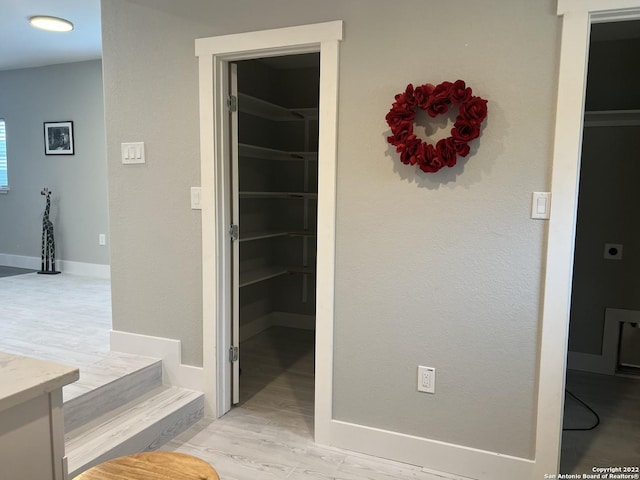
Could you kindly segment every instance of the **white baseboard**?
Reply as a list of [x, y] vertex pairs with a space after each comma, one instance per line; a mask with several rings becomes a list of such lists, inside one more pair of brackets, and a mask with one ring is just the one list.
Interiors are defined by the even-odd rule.
[[567, 359], [567, 368], [574, 370], [585, 371], [595, 373], [611, 375], [615, 375], [617, 367], [619, 348], [619, 336], [622, 323], [640, 323], [640, 311], [629, 310], [610, 308], [606, 308], [601, 354], [593, 354], [569, 351]]
[[[56, 260], [56, 269], [64, 273], [99, 278], [110, 279], [110, 265], [96, 264], [63, 260]], [[37, 257], [4, 254], [0, 254], [0, 265], [13, 267], [39, 270], [41, 267], [41, 259]]]
[[241, 342], [273, 326], [279, 326], [312, 330], [315, 330], [315, 316], [311, 315], [298, 314], [285, 312], [272, 312], [268, 314], [241, 325], [240, 330], [240, 340]]
[[163, 363], [163, 383], [169, 385], [204, 392], [204, 377], [202, 368], [181, 364], [181, 342], [177, 340], [143, 335], [113, 330], [110, 333], [111, 350], [126, 353], [161, 359]]
[[[0, 265], [5, 266], [20, 268], [32, 269], [36, 269], [36, 270], [41, 268], [41, 262], [40, 258], [36, 257], [25, 256], [4, 254], [0, 253]], [[56, 269], [58, 265], [58, 262], [56, 262]]]
[[110, 265], [96, 264], [63, 260], [59, 262], [59, 267], [60, 271], [70, 274], [92, 277], [106, 279], [110, 279]]
[[331, 446], [419, 466], [446, 479], [461, 480], [508, 480], [532, 478], [535, 461], [467, 447], [349, 423], [335, 420], [331, 420]]

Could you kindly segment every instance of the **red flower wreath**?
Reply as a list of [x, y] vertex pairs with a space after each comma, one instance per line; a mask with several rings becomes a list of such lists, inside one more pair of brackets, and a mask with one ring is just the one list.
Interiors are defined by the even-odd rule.
[[[400, 154], [400, 160], [405, 164], [418, 165], [420, 169], [426, 172], [436, 172], [445, 166], [451, 167], [456, 164], [457, 156], [466, 157], [470, 151], [469, 142], [479, 136], [481, 125], [487, 116], [487, 100], [472, 95], [472, 89], [466, 86], [464, 81], [458, 80], [453, 83], [445, 81], [435, 87], [428, 83], [414, 88], [410, 83], [404, 92], [397, 94], [390, 110], [386, 116], [386, 120], [391, 129], [392, 135], [387, 138], [388, 142], [396, 147], [396, 151]], [[458, 106], [459, 111], [449, 137], [439, 140], [434, 146], [416, 137], [413, 130], [416, 106], [424, 110], [433, 118], [448, 111], [451, 104]]]

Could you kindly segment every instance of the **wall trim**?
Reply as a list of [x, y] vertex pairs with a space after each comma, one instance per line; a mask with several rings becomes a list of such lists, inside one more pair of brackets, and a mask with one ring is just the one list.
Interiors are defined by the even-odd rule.
[[551, 182], [553, 205], [549, 221], [543, 290], [543, 302], [539, 341], [538, 396], [537, 401], [535, 463], [533, 474], [527, 477], [533, 479], [544, 478], [545, 474], [558, 474], [562, 437], [565, 378], [568, 352], [568, 337], [573, 267], [577, 203], [586, 85], [587, 62], [590, 38], [590, 28], [592, 23], [640, 18], [640, 0], [558, 0], [557, 15], [562, 19], [562, 25]]
[[448, 443], [335, 420], [331, 421], [332, 446], [423, 467], [427, 465], [430, 472], [447, 479], [464, 480], [505, 480], [538, 478], [532, 476], [534, 460], [520, 458]]
[[110, 331], [110, 344], [113, 351], [161, 359], [163, 363], [163, 384], [198, 391], [204, 391], [203, 368], [182, 364], [181, 358], [181, 344], [179, 340], [150, 336], [115, 330]]
[[[110, 279], [110, 265], [97, 264], [64, 260], [56, 260], [56, 269], [64, 273], [83, 276], [106, 279]], [[4, 254], [0, 254], [0, 265], [13, 267], [39, 270], [41, 267], [41, 259], [37, 257]]]

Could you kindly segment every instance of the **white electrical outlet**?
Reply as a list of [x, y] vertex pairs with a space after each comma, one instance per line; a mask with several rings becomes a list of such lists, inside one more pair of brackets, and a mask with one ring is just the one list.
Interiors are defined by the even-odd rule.
[[436, 373], [435, 368], [431, 367], [419, 366], [418, 367], [417, 390], [421, 392], [430, 393], [435, 394], [435, 378]]

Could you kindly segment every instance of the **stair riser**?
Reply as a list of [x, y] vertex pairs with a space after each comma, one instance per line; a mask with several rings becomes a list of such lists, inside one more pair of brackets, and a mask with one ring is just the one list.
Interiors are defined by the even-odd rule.
[[82, 465], [78, 465], [74, 458], [73, 452], [67, 452], [69, 459], [69, 478], [73, 478], [93, 466], [108, 460], [122, 456], [145, 451], [155, 450], [192, 425], [202, 418], [204, 413], [204, 396], [200, 395], [190, 402], [139, 432], [129, 438], [125, 438], [115, 447], [99, 453], [93, 459], [85, 460]]
[[110, 411], [115, 409], [156, 388], [162, 384], [162, 363], [158, 362], [117, 379], [94, 390], [65, 402], [64, 407], [65, 432], [69, 432]]

